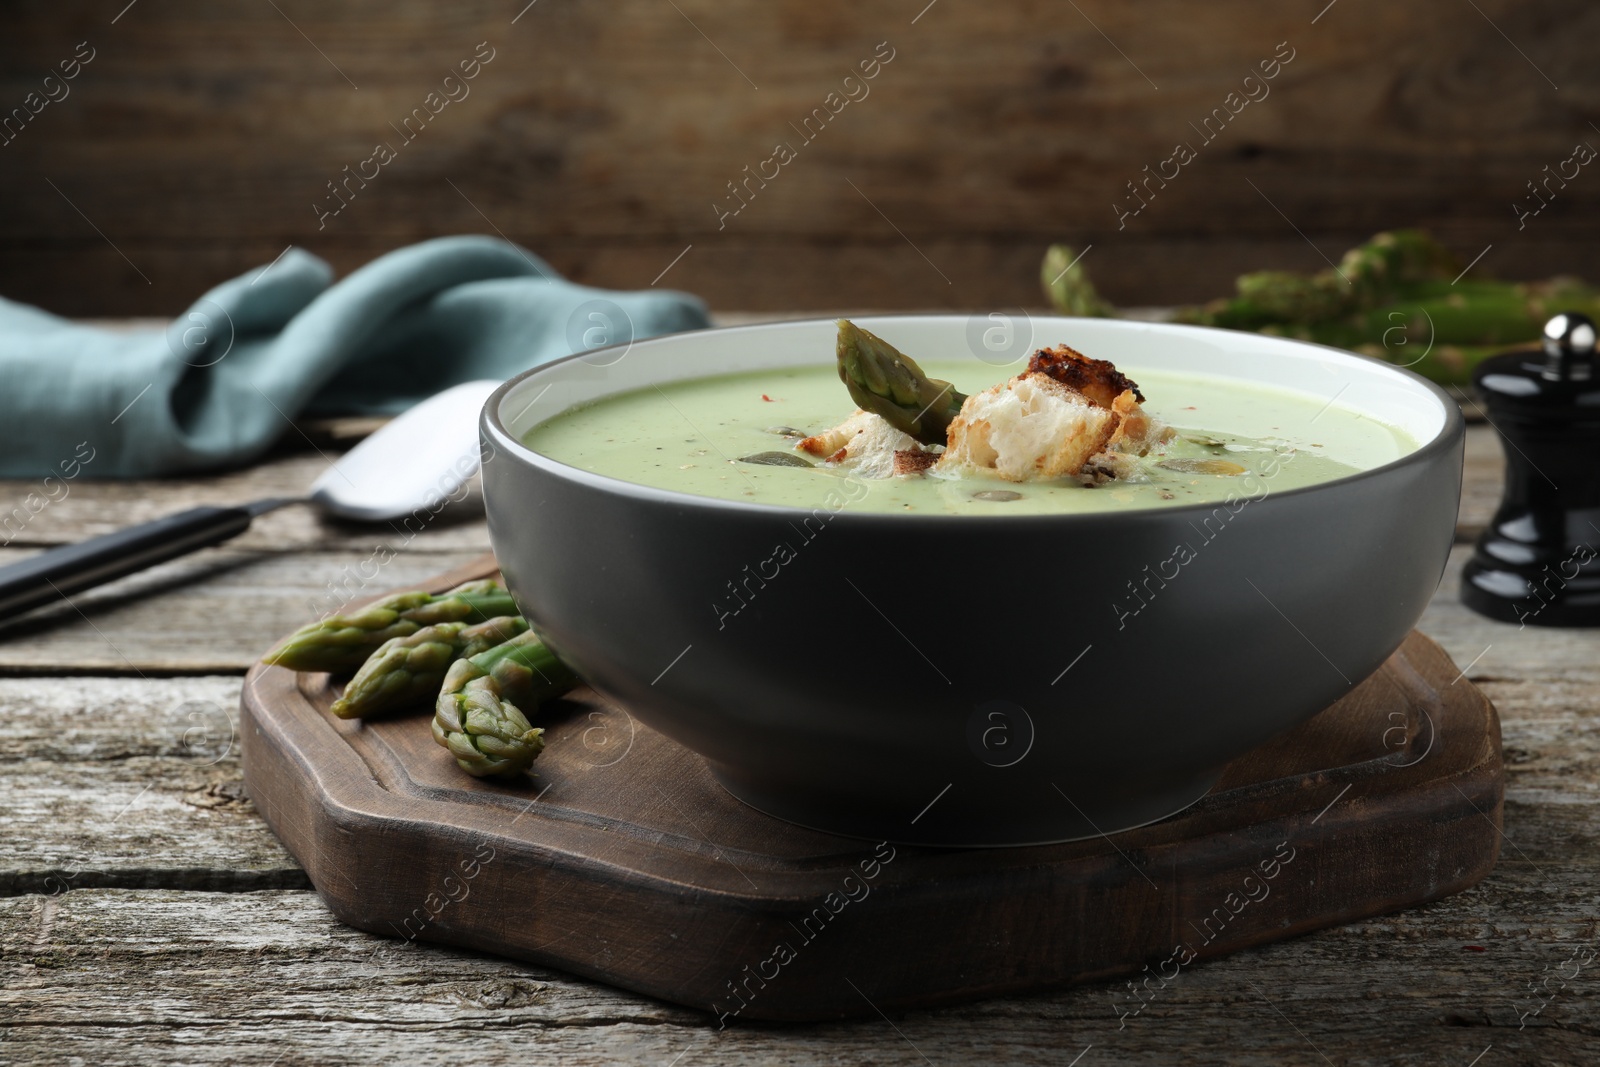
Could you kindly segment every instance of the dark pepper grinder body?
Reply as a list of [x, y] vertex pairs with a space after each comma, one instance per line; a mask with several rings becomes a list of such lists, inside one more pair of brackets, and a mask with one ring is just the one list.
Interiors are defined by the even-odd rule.
[[1596, 357], [1595, 325], [1583, 315], [1561, 314], [1546, 323], [1542, 352], [1510, 352], [1483, 361], [1474, 374], [1474, 382], [1487, 406], [1489, 420], [1499, 432], [1508, 465], [1503, 501], [1463, 572], [1461, 594], [1468, 607], [1494, 619], [1526, 625], [1600, 626], [1600, 363]]

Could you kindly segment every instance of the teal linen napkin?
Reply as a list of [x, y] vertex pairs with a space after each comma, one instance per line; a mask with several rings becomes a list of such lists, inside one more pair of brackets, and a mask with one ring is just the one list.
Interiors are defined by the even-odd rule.
[[690, 295], [668, 291], [614, 292], [576, 285], [515, 244], [487, 237], [461, 236], [431, 240], [387, 254], [334, 284], [330, 267], [315, 255], [293, 248], [268, 266], [221, 284], [203, 296], [165, 332], [118, 333], [79, 324], [0, 298], [0, 477], [144, 477], [237, 465], [258, 456], [305, 414], [392, 414], [459, 381], [508, 377], [539, 363], [589, 348], [709, 325], [704, 304]]

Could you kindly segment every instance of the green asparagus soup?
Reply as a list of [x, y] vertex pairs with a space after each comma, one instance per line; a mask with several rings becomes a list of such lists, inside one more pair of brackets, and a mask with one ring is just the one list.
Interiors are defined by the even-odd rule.
[[[700, 496], [773, 505], [884, 513], [967, 514], [1081, 513], [1220, 502], [1251, 498], [1335, 479], [1390, 462], [1417, 447], [1405, 434], [1322, 397], [1197, 375], [1134, 370], [1150, 414], [1174, 427], [1180, 435], [1159, 453], [1139, 460], [1139, 479], [1089, 488], [1071, 481], [1009, 482], [979, 475], [955, 477], [939, 473], [867, 479], [794, 451], [795, 438], [836, 426], [855, 410], [831, 364], [693, 379], [611, 396], [556, 415], [530, 429], [523, 441], [533, 450], [573, 467], [620, 480]], [[979, 364], [927, 362], [923, 369], [970, 394], [994, 385], [1005, 373]], [[792, 455], [812, 466], [768, 465], [773, 453]], [[1243, 471], [1228, 476], [1204, 471], [1236, 467]]]

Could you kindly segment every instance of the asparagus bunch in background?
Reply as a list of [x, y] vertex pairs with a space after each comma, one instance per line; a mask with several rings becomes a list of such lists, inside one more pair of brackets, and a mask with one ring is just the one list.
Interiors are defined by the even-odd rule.
[[846, 385], [853, 400], [863, 409], [880, 415], [893, 426], [925, 444], [945, 444], [949, 425], [959, 412], [966, 397], [946, 381], [928, 378], [914, 360], [903, 354], [887, 342], [847, 320], [838, 320], [836, 356], [839, 376]]
[[394, 594], [348, 615], [335, 615], [304, 626], [263, 657], [263, 662], [299, 671], [348, 671], [358, 669], [372, 653], [393, 638], [410, 636], [427, 626], [451, 622], [478, 623], [499, 617], [516, 615], [518, 610], [510, 594], [492, 579], [466, 583], [438, 596], [417, 590]]
[[407, 707], [426, 706], [436, 698], [450, 664], [489, 650], [528, 630], [528, 624], [521, 616], [502, 616], [473, 626], [460, 622], [437, 623], [405, 636], [391, 638], [368, 657], [329, 710], [339, 718], [358, 718]]
[[437, 743], [447, 748], [463, 771], [478, 777], [517, 775], [527, 770], [543, 748], [543, 729], [532, 727], [528, 718], [541, 702], [561, 695], [577, 684], [577, 676], [529, 631], [491, 649], [450, 665], [438, 697], [431, 731]]
[[[1547, 318], [1563, 310], [1600, 315], [1600, 292], [1577, 279], [1560, 277], [1538, 282], [1514, 283], [1491, 281], [1472, 271], [1461, 277], [1459, 263], [1424, 231], [1404, 230], [1379, 234], [1345, 254], [1337, 268], [1310, 274], [1268, 270], [1239, 276], [1235, 295], [1176, 311], [1174, 321], [1272, 334], [1341, 347], [1406, 366], [1443, 384], [1467, 384], [1478, 360], [1509, 347], [1537, 341]], [[1074, 254], [1070, 248], [1055, 246], [1048, 251], [1042, 270], [1051, 304], [1064, 314], [1107, 315], [1115, 313], [1096, 293], [1080, 263], [1064, 273]]]

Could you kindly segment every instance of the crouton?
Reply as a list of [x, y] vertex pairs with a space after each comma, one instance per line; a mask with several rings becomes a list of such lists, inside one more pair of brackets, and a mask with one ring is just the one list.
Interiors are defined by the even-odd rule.
[[1135, 391], [1130, 389], [1117, 396], [1111, 404], [1112, 411], [1118, 416], [1118, 425], [1107, 445], [1108, 451], [1143, 456], [1155, 447], [1171, 440], [1176, 434], [1170, 427], [1154, 419], [1141, 408], [1137, 400]]
[[823, 457], [828, 464], [849, 469], [867, 478], [882, 478], [898, 473], [904, 461], [897, 461], [897, 453], [922, 452], [922, 447], [915, 439], [894, 427], [878, 415], [860, 410], [839, 425], [798, 442], [795, 447], [810, 454]]
[[948, 447], [935, 468], [938, 472], [960, 475], [975, 474], [995, 476], [1008, 481], [1063, 478], [1077, 475], [1089, 459], [1104, 450], [1122, 419], [1111, 407], [1094, 404], [1085, 395], [1044, 373], [1025, 373], [968, 398], [949, 428]]

